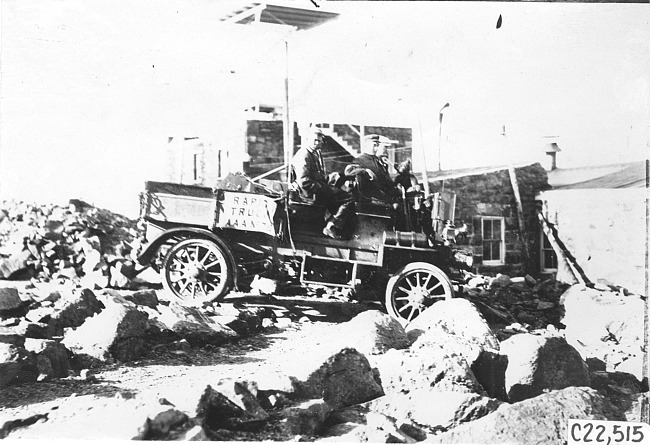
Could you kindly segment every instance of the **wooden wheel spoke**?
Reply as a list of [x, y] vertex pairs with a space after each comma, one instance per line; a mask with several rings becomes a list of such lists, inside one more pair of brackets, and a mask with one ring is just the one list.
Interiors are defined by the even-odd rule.
[[453, 298], [453, 289], [449, 280], [444, 271], [432, 264], [421, 262], [414, 262], [404, 266], [400, 271], [389, 280], [386, 290], [385, 305], [389, 315], [405, 326], [420, 315], [437, 300]]
[[185, 274], [187, 268], [182, 266], [180, 267], [174, 268], [170, 268], [169, 273], [180, 274]]
[[208, 264], [206, 264], [204, 265], [205, 269], [209, 269], [216, 265], [221, 263], [220, 259], [218, 259]]
[[418, 286], [419, 287], [426, 287], [426, 282], [423, 285], [422, 281], [429, 281], [428, 280], [429, 274], [426, 274], [426, 278], [422, 276], [423, 272], [418, 272], [417, 274], [418, 280], [417, 278]]
[[408, 318], [407, 316], [407, 321], [409, 321], [410, 322], [413, 318], [413, 314], [415, 313], [416, 307], [414, 306], [411, 307], [411, 313], [410, 311]]
[[171, 277], [170, 276], [170, 281], [174, 282], [175, 283], [181, 280], [186, 278], [186, 276], [185, 274], [181, 274], [181, 275], [175, 278]]
[[442, 282], [439, 281], [437, 284], [430, 289], [427, 289], [430, 294], [437, 289], [443, 285]]
[[410, 303], [405, 304], [405, 305], [398, 309], [398, 313], [399, 311], [400, 313], [412, 306], [412, 303], [408, 302]]
[[177, 266], [178, 268], [183, 269], [187, 268], [187, 263], [183, 261], [178, 257], [174, 257], [172, 261], [172, 266]]
[[407, 289], [403, 287], [399, 286], [401, 287], [398, 287], [398, 290], [400, 290], [407, 294], [408, 295], [411, 291], [413, 289]]
[[207, 296], [208, 294], [207, 287], [208, 283], [204, 282], [201, 282], [201, 289], [203, 293], [203, 295]]
[[183, 294], [188, 287], [191, 282], [189, 279], [186, 279], [184, 283], [182, 284], [180, 289], [178, 290], [179, 294]]
[[411, 280], [411, 277], [407, 276], [408, 277], [405, 277], [404, 281], [409, 284], [412, 290], [412, 288], [416, 287]]
[[187, 302], [197, 302], [206, 301], [222, 297], [230, 290], [231, 277], [234, 272], [232, 267], [227, 258], [227, 249], [209, 240], [199, 239], [188, 239], [180, 241], [167, 251], [163, 264], [163, 284], [165, 288], [178, 298]]
[[212, 252], [210, 251], [212, 250], [206, 249], [206, 253], [203, 257], [199, 262], [201, 264], [205, 267], [208, 267], [204, 265], [206, 261], [210, 256]]
[[431, 279], [434, 276], [431, 274], [427, 274], [427, 278], [423, 286], [424, 288], [428, 288], [429, 283]]

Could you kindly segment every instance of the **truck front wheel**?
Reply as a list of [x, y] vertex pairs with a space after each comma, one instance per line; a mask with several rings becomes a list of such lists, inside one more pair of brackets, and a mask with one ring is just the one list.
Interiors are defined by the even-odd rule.
[[407, 265], [390, 278], [386, 288], [385, 303], [388, 314], [405, 326], [417, 317], [427, 308], [437, 301], [452, 298], [454, 293], [452, 285], [446, 274], [440, 269], [432, 264], [421, 262], [415, 262]]
[[198, 304], [223, 298], [230, 290], [233, 271], [232, 266], [228, 260], [228, 256], [222, 247], [211, 241], [203, 239], [187, 239], [176, 244], [170, 248], [163, 262], [163, 284], [166, 289], [184, 302], [191, 304]]

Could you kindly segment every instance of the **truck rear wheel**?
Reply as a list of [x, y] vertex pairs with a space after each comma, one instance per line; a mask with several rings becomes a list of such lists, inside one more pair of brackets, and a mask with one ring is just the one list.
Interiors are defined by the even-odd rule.
[[427, 308], [437, 301], [452, 298], [454, 293], [452, 285], [446, 274], [440, 269], [432, 264], [421, 262], [415, 262], [407, 265], [390, 278], [386, 288], [385, 303], [388, 314], [400, 322], [404, 326], [411, 322]]
[[232, 279], [233, 269], [228, 259], [227, 253], [223, 247], [212, 241], [203, 239], [187, 239], [176, 244], [170, 248], [163, 262], [163, 284], [165, 288], [185, 303], [198, 304], [223, 298], [230, 290]]

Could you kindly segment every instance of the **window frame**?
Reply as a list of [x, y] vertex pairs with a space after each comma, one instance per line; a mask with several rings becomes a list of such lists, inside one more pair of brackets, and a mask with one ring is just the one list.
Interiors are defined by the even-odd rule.
[[[539, 251], [540, 259], [540, 273], [555, 273], [558, 271], [559, 259], [555, 250], [549, 240], [550, 247], [546, 248], [544, 244], [546, 239], [548, 238], [545, 232], [542, 229], [540, 232], [540, 247]], [[548, 268], [544, 266], [546, 266], [545, 255], [544, 256], [545, 251], [551, 251], [555, 256], [556, 268]]]
[[205, 179], [205, 173], [203, 165], [205, 150], [202, 145], [191, 146], [187, 152], [190, 158], [189, 162], [187, 174], [191, 179], [188, 180], [188, 183], [194, 185], [201, 185]]
[[[488, 266], [499, 266], [505, 264], [505, 218], [501, 216], [481, 216], [481, 234], [482, 238], [483, 258], [482, 264]], [[485, 257], [485, 243], [486, 241], [484, 229], [484, 221], [500, 221], [500, 253], [498, 261], [494, 259], [486, 260]], [[488, 238], [487, 241], [498, 241], [492, 238]]]

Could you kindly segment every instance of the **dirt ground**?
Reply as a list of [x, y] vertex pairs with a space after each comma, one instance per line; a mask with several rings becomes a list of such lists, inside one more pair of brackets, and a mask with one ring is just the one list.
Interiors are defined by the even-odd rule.
[[[266, 328], [261, 332], [218, 347], [210, 345], [202, 348], [170, 344], [155, 347], [139, 360], [129, 363], [106, 365], [99, 369], [92, 370], [90, 376], [84, 374], [51, 381], [11, 386], [0, 391], [0, 426], [11, 420], [27, 418], [48, 412], [48, 421], [15, 430], [9, 435], [8, 439], [39, 439], [45, 437], [65, 436], [64, 428], [76, 428], [74, 439], [92, 439], [123, 438], [89, 423], [88, 410], [99, 411], [109, 398], [130, 399], [137, 395], [139, 399], [165, 399], [174, 404], [176, 408], [189, 414], [194, 413], [201, 394], [209, 384], [213, 386], [223, 379], [251, 380], [258, 382], [271, 381], [282, 374], [287, 365], [308, 360], [309, 355], [316, 352], [327, 339], [326, 331], [339, 322], [352, 318], [359, 309], [350, 310], [348, 315], [342, 315], [340, 309], [329, 315], [322, 308], [328, 306], [326, 300], [320, 300], [320, 311], [304, 309], [326, 321], [294, 321]], [[147, 417], [143, 417], [134, 421], [132, 436]], [[234, 440], [259, 440], [261, 437], [238, 437]], [[341, 305], [336, 301], [332, 301], [332, 305]]]

